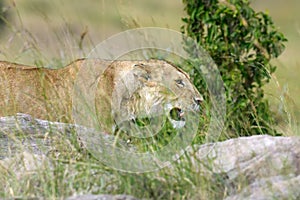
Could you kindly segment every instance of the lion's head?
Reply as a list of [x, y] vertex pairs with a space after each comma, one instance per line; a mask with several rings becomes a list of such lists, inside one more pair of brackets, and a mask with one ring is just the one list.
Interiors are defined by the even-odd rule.
[[[200, 104], [203, 100], [203, 98], [191, 82], [188, 75], [179, 68], [165, 61], [159, 60], [151, 60], [147, 61], [126, 61], [121, 63], [117, 61], [104, 72], [99, 82], [100, 89], [96, 96], [106, 100], [96, 106], [100, 117], [100, 121], [105, 120], [112, 123], [110, 126], [104, 125], [113, 132], [117, 128], [132, 132], [135, 130], [141, 134], [145, 134], [144, 130], [153, 134], [161, 128], [166, 120], [169, 120], [174, 128], [181, 128], [185, 123], [185, 112], [199, 112]], [[106, 84], [106, 87], [101, 86]], [[113, 120], [106, 120], [109, 118]], [[112, 86], [111, 89], [108, 85]]]

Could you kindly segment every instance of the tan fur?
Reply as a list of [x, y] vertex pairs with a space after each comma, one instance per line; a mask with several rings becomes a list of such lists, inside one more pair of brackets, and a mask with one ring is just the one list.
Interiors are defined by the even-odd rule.
[[[163, 108], [163, 102], [169, 102], [173, 106], [183, 108], [195, 108], [193, 98], [201, 99], [202, 97], [190, 82], [188, 75], [178, 68], [169, 63], [159, 60], [151, 60], [147, 61], [115, 61], [102, 73], [101, 69], [91, 73], [92, 82], [97, 83], [97, 87], [95, 95], [96, 107], [99, 120], [105, 131], [111, 133], [115, 122], [121, 119], [130, 120], [135, 117], [144, 116]], [[84, 71], [86, 66], [86, 60], [82, 59], [76, 61], [61, 69], [55, 70], [35, 67], [0, 61], [0, 116], [14, 115], [19, 112], [29, 114], [36, 118], [58, 121], [72, 122], [72, 97], [74, 84], [79, 70]], [[95, 60], [88, 63], [94, 66], [104, 66], [111, 63], [107, 61]], [[185, 84], [178, 84], [181, 80]], [[152, 105], [158, 103], [156, 107]]]

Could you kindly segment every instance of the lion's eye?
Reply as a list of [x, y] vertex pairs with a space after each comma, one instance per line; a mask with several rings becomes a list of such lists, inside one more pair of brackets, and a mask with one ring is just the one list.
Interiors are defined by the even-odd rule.
[[139, 64], [134, 64], [134, 67], [144, 66], [144, 64], [142, 63], [137, 63]]
[[176, 84], [180, 87], [184, 87], [185, 85], [184, 81], [182, 79], [179, 79], [175, 80]]

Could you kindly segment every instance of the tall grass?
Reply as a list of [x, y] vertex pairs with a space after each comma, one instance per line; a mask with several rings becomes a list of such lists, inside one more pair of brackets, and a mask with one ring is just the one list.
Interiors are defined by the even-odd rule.
[[[181, 157], [179, 162], [174, 163], [171, 168], [167, 168], [154, 172], [141, 174], [121, 172], [104, 165], [96, 159], [80, 146], [75, 135], [68, 139], [64, 134], [51, 132], [39, 137], [43, 140], [50, 138], [52, 142], [50, 150], [46, 157], [39, 155], [35, 155], [33, 151], [27, 150], [25, 154], [15, 154], [17, 158], [8, 158], [0, 161], [0, 198], [30, 198], [59, 199], [77, 194], [84, 194], [88, 193], [97, 194], [107, 193], [112, 194], [129, 194], [139, 198], [160, 199], [221, 199], [227, 196], [230, 187], [222, 173], [218, 174], [211, 173], [212, 164], [204, 165], [201, 160], [194, 159], [191, 154], [186, 154]], [[153, 22], [137, 9], [139, 19], [131, 15], [124, 17], [122, 13], [129, 13], [134, 3], [128, 3], [128, 6], [124, 6], [125, 2], [118, 4], [119, 8], [117, 15], [109, 15], [110, 11], [101, 11], [102, 5], [76, 1], [69, 2], [61, 1], [36, 1], [9, 1], [10, 11], [12, 21], [7, 26], [6, 36], [1, 36], [1, 59], [39, 65], [45, 67], [58, 68], [63, 66], [76, 58], [86, 56], [99, 40], [110, 34], [127, 28], [136, 26], [135, 19], [140, 26], [151, 25], [160, 25], [157, 15]], [[283, 91], [282, 98], [277, 100], [282, 107], [282, 114], [280, 120], [285, 120], [282, 128], [289, 135], [294, 135], [297, 130], [299, 131], [299, 125], [293, 115], [294, 107], [290, 107], [292, 98], [284, 88], [278, 83], [279, 91]], [[22, 141], [31, 137], [18, 133], [10, 133], [10, 139], [22, 149]], [[179, 29], [178, 20], [169, 19], [161, 24]], [[170, 8], [181, 10], [180, 4], [168, 1]], [[108, 19], [110, 24], [114, 24], [116, 27], [101, 25], [97, 24]], [[164, 7], [159, 11], [175, 18], [172, 10], [163, 11]], [[79, 18], [84, 16], [89, 16], [91, 21], [87, 27], [85, 20]], [[209, 172], [204, 174], [192, 166], [199, 166]], [[5, 141], [4, 136], [0, 134], [0, 147]], [[67, 18], [72, 18], [78, 20], [71, 23]], [[29, 165], [29, 170], [24, 170], [24, 167]], [[90, 26], [98, 27], [91, 31]], [[198, 143], [204, 141], [199, 137]], [[156, 6], [153, 12], [161, 7]], [[29, 164], [23, 161], [32, 160]], [[173, 4], [180, 5], [174, 8]], [[193, 159], [196, 163], [191, 164]], [[100, 10], [100, 17], [97, 15]], [[245, 183], [241, 180], [241, 185]], [[89, 9], [80, 9], [86, 7]], [[44, 24], [43, 28], [39, 27]], [[83, 34], [88, 31], [87, 35]]]

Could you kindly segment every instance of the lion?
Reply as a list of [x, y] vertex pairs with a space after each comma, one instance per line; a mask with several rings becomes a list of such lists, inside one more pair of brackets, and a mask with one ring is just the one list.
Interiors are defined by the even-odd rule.
[[[169, 120], [175, 128], [182, 127], [184, 124], [185, 111], [193, 111], [198, 112], [203, 98], [196, 88], [191, 82], [188, 74], [171, 63], [163, 60], [131, 61], [114, 61], [79, 59], [60, 69], [50, 69], [32, 66], [28, 66], [4, 61], [0, 62], [0, 116], [14, 115], [17, 113], [26, 113], [36, 118], [54, 121], [73, 123], [74, 106], [74, 88], [76, 88], [76, 84], [86, 84], [88, 89], [80, 92], [90, 94], [89, 88], [93, 87], [94, 98], [91, 107], [95, 108], [97, 120], [102, 130], [107, 133], [112, 134], [119, 129], [126, 129], [128, 130], [136, 128], [147, 127], [152, 131], [163, 126], [164, 120]], [[88, 77], [81, 80], [77, 77], [88, 70]]]

